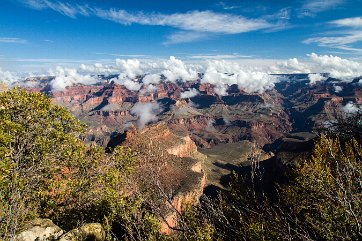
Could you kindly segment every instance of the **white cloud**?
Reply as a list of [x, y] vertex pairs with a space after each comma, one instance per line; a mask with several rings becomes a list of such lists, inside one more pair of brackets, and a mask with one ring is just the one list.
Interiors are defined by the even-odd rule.
[[136, 59], [130, 59], [126, 60], [120, 59], [116, 59], [116, 65], [121, 68], [119, 69], [130, 78], [135, 78], [143, 73], [143, 71], [141, 68], [140, 61]]
[[81, 71], [88, 73], [102, 74], [106, 74], [118, 72], [119, 71], [115, 68], [111, 66], [105, 65], [101, 63], [96, 63], [91, 65], [85, 64], [81, 64], [79, 67]]
[[102, 18], [126, 25], [132, 24], [136, 24], [160, 26], [168, 26], [189, 31], [215, 33], [234, 34], [270, 28], [274, 26], [263, 19], [248, 19], [244, 17], [236, 15], [217, 13], [210, 11], [195, 11], [184, 13], [166, 14], [154, 13], [156, 14], [134, 13], [132, 14], [124, 10], [113, 10], [115, 9], [108, 10], [96, 9], [95, 13], [98, 17]]
[[320, 74], [309, 74], [308, 77], [310, 81], [309, 84], [312, 85], [317, 84], [315, 83], [320, 82], [326, 80], [327, 78]]
[[176, 44], [181, 43], [185, 43], [198, 41], [206, 39], [208, 36], [207, 34], [198, 32], [182, 31], [178, 31], [168, 36], [166, 40], [163, 44], [166, 45]]
[[146, 84], [157, 84], [159, 83], [161, 79], [160, 80], [160, 75], [158, 74], [149, 74], [145, 76], [142, 80], [143, 83]]
[[335, 35], [333, 36], [314, 37], [306, 39], [302, 42], [308, 44], [315, 43], [322, 47], [326, 47], [339, 49], [354, 52], [362, 52], [362, 49], [360, 48], [353, 47], [353, 44], [357, 43], [362, 41], [362, 17], [355, 17], [353, 18], [348, 18], [336, 20], [329, 22], [332, 26], [337, 27], [342, 27], [346, 28], [342, 31], [341, 30], [337, 31], [334, 31]]
[[2, 82], [6, 84], [6, 85], [10, 85], [15, 82], [18, 81], [18, 76], [17, 76], [14, 74], [8, 71], [3, 70], [0, 66], [0, 82]]
[[329, 73], [331, 77], [344, 81], [349, 82], [354, 78], [362, 75], [362, 64], [358, 62], [352, 60], [340, 58], [341, 57], [330, 55], [320, 55], [313, 53], [306, 55], [309, 57], [309, 61], [300, 62], [297, 58], [293, 58], [286, 61], [280, 61], [275, 65], [271, 65], [269, 68], [269, 73], [277, 74], [304, 73], [308, 73], [311, 84], [315, 83], [317, 81], [322, 81], [325, 79], [319, 74], [324, 73]]
[[194, 88], [192, 88], [184, 92], [182, 92], [180, 97], [182, 98], [180, 99], [185, 99], [194, 97], [198, 95], [199, 95], [199, 91], [196, 89]]
[[137, 116], [138, 118], [138, 123], [137, 121], [138, 128], [142, 129], [143, 128], [148, 124], [152, 122], [154, 122], [158, 120], [157, 114], [161, 111], [161, 109], [158, 103], [151, 102], [147, 103], [143, 103], [139, 102], [132, 107], [131, 112], [132, 114]]
[[340, 93], [343, 89], [343, 87], [341, 86], [336, 85], [334, 86], [334, 90], [336, 93]]
[[317, 64], [317, 68], [320, 70], [319, 72], [329, 73], [331, 77], [343, 80], [348, 82], [349, 81], [356, 77], [362, 76], [362, 65], [358, 62], [346, 59], [343, 59], [337, 56], [327, 55], [318, 55], [314, 53], [308, 55], [313, 63]]
[[181, 60], [177, 59], [173, 56], [171, 56], [168, 60], [162, 63], [162, 67], [165, 69], [161, 72], [169, 81], [173, 82], [177, 80], [196, 80], [198, 77], [198, 73], [196, 69], [192, 66], [188, 66], [183, 62]]
[[360, 107], [352, 102], [349, 102], [341, 109], [346, 113], [352, 114], [358, 112], [360, 109]]
[[346, 18], [333, 21], [331, 23], [339, 26], [350, 27], [362, 27], [362, 17], [355, 17], [351, 18]]
[[23, 44], [27, 43], [27, 40], [19, 38], [14, 38], [4, 37], [0, 37], [0, 43], [12, 43]]
[[301, 16], [315, 16], [316, 13], [323, 12], [337, 7], [341, 5], [346, 1], [342, 0], [327, 0], [329, 1], [321, 0], [307, 0], [303, 5], [301, 11]]
[[223, 60], [224, 61], [208, 61], [208, 65], [201, 81], [203, 83], [209, 83], [215, 85], [215, 92], [220, 96], [226, 95], [227, 86], [229, 86], [233, 84], [237, 84], [240, 88], [247, 92], [263, 92], [270, 89], [274, 87], [275, 82], [277, 82], [277, 78], [268, 74], [264, 72], [250, 70], [246, 68], [241, 66], [237, 63]]
[[49, 73], [50, 75], [55, 76], [55, 80], [54, 78], [50, 83], [52, 89], [57, 91], [61, 91], [65, 89], [66, 87], [78, 84], [89, 85], [97, 83], [99, 80], [89, 75], [88, 74], [84, 75], [78, 73], [77, 69], [69, 68], [64, 68], [59, 66], [54, 70], [50, 70]]
[[69, 17], [74, 18], [78, 15], [85, 16], [95, 16], [124, 25], [136, 24], [154, 26], [165, 26], [172, 27], [181, 31], [171, 34], [163, 44], [171, 44], [195, 41], [207, 38], [209, 34], [237, 34], [247, 32], [262, 30], [273, 30], [282, 28], [286, 23], [280, 24], [280, 22], [273, 23], [266, 21], [267, 17], [253, 18], [247, 18], [240, 15], [222, 13], [218, 13], [211, 11], [192, 11], [184, 13], [163, 14], [159, 13], [130, 12], [123, 10], [94, 8], [87, 5], [82, 5], [46, 0], [21, 0], [28, 6], [38, 10], [47, 9], [51, 9], [64, 15]]
[[192, 81], [200, 78], [199, 73], [205, 73], [201, 80], [202, 83], [209, 83], [215, 86], [214, 90], [218, 95], [222, 96], [227, 94], [228, 86], [235, 84], [241, 89], [247, 92], [263, 92], [273, 88], [279, 77], [269, 74], [280, 74], [303, 73], [309, 74], [311, 84], [323, 80], [321, 73], [329, 73], [331, 77], [347, 82], [349, 82], [356, 77], [362, 76], [362, 64], [356, 61], [341, 58], [337, 56], [327, 55], [320, 55], [313, 53], [308, 55], [309, 59], [303, 61], [293, 58], [288, 60], [252, 59], [204, 60], [187, 59], [183, 61], [172, 56], [168, 59], [153, 59], [149, 58], [141, 59], [117, 59], [115, 63], [106, 62], [107, 64], [102, 63], [88, 64], [80, 64], [79, 69], [67, 68], [59, 67], [50, 73], [58, 78], [52, 81], [52, 85], [55, 90], [61, 90], [68, 86], [76, 84], [93, 84], [100, 81], [96, 74], [119, 73], [119, 77], [115, 79], [116, 83], [123, 85], [128, 89], [134, 91], [140, 91], [145, 84], [145, 90], [149, 84], [157, 84], [161, 81], [171, 82], [182, 81]]
[[142, 85], [142, 84], [136, 81], [132, 80], [125, 76], [120, 75], [118, 78], [111, 79], [116, 83], [124, 86], [129, 90], [133, 91], [137, 91], [141, 89]]
[[89, 16], [92, 9], [87, 6], [74, 5], [69, 3], [64, 3], [59, 1], [53, 2], [55, 1], [45, 0], [22, 0], [26, 5], [32, 8], [39, 10], [45, 9], [47, 8], [62, 14], [69, 17], [74, 18], [78, 15]]
[[[307, 44], [316, 43], [320, 46], [324, 47], [335, 48], [345, 50], [349, 50], [356, 51], [355, 47], [353, 49], [348, 45], [362, 41], [362, 31], [344, 31], [346, 32], [341, 32], [340, 36], [319, 37], [308, 38], [302, 42]], [[362, 49], [357, 50], [362, 52]]]
[[210, 55], [207, 54], [203, 55], [193, 55], [188, 58], [195, 59], [203, 59], [218, 60], [233, 59], [245, 58], [249, 58], [253, 57], [250, 55], [246, 55], [230, 54], [211, 55]]
[[311, 72], [310, 67], [309, 65], [305, 63], [301, 63], [297, 58], [292, 58], [286, 61], [279, 62], [275, 65], [270, 67], [271, 71], [274, 73], [309, 73]]

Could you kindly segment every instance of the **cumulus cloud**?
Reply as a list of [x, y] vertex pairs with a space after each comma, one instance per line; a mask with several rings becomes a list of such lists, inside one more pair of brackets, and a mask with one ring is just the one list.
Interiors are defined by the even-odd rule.
[[335, 93], [338, 93], [342, 91], [343, 89], [343, 87], [342, 86], [334, 85], [334, 89]]
[[159, 83], [161, 79], [160, 80], [160, 75], [158, 74], [147, 74], [142, 80], [143, 83], [146, 84], [157, 84]]
[[310, 66], [307, 66], [309, 65], [305, 63], [301, 63], [297, 58], [291, 58], [291, 59], [277, 63], [277, 65], [269, 67], [273, 73], [311, 73]]
[[357, 77], [362, 76], [362, 64], [353, 60], [344, 59], [337, 56], [312, 54], [306, 55], [310, 58], [301, 61], [296, 58], [292, 58], [284, 61], [252, 59], [235, 59], [221, 60], [213, 59], [196, 61], [192, 58], [183, 61], [172, 56], [168, 59], [117, 59], [114, 64], [107, 65], [102, 63], [88, 64], [81, 64], [78, 69], [58, 67], [49, 73], [57, 77], [50, 83], [55, 90], [61, 90], [68, 86], [75, 84], [94, 84], [100, 81], [96, 74], [119, 74], [118, 78], [111, 79], [117, 83], [123, 85], [128, 89], [134, 91], [139, 91], [143, 85], [147, 86], [162, 82], [193, 81], [200, 79], [201, 83], [208, 83], [214, 85], [214, 90], [218, 95], [223, 96], [227, 94], [228, 87], [234, 84], [246, 92], [262, 92], [272, 89], [281, 77], [272, 74], [284, 74], [303, 73], [310, 74], [309, 79], [311, 84], [325, 80], [323, 73], [329, 73], [329, 76], [346, 82], [350, 82]]
[[208, 61], [208, 66], [201, 81], [203, 83], [209, 83], [215, 85], [215, 92], [220, 96], [226, 95], [227, 86], [229, 86], [233, 84], [237, 84], [240, 88], [247, 92], [263, 92], [272, 88], [277, 81], [277, 77], [268, 74], [264, 72], [258, 71], [249, 70], [246, 68], [244, 68], [235, 62], [229, 62], [225, 61]]
[[128, 90], [135, 91], [139, 91], [141, 89], [142, 85], [142, 84], [137, 81], [129, 79], [129, 78], [120, 75], [118, 78], [111, 79], [116, 83], [125, 86]]
[[3, 70], [0, 66], [0, 82], [2, 82], [6, 84], [6, 85], [10, 85], [15, 82], [18, 81], [18, 76], [8, 71]]
[[345, 113], [353, 114], [359, 111], [360, 109], [360, 107], [352, 102], [348, 102], [342, 109]]
[[318, 64], [317, 68], [323, 72], [329, 73], [331, 77], [343, 80], [348, 82], [352, 80], [356, 77], [362, 76], [362, 65], [358, 62], [346, 59], [341, 58], [337, 56], [327, 55], [318, 55], [313, 53], [308, 55], [313, 63]]
[[138, 118], [137, 126], [141, 129], [145, 127], [148, 123], [154, 122], [158, 120], [157, 114], [161, 111], [161, 108], [159, 104], [154, 102], [144, 103], [138, 102], [133, 106], [131, 110], [131, 114], [136, 115]]
[[286, 61], [280, 62], [273, 66], [269, 68], [271, 73], [310, 73], [309, 76], [310, 84], [314, 84], [316, 82], [326, 80], [320, 73], [329, 73], [329, 76], [344, 81], [348, 82], [353, 80], [353, 78], [358, 77], [362, 75], [362, 64], [358, 62], [352, 60], [340, 58], [341, 57], [330, 55], [319, 55], [315, 53], [312, 53], [307, 55], [309, 57], [309, 61], [304, 62], [300, 62], [297, 58], [293, 58]]
[[155, 92], [157, 89], [157, 87], [152, 84], [149, 84], [147, 87], [147, 91], [150, 92]]
[[101, 63], [96, 63], [91, 65], [81, 64], [79, 68], [80, 68], [81, 71], [89, 73], [104, 74], [106, 74], [118, 72], [118, 70], [112, 66], [104, 65]]
[[116, 64], [120, 69], [121, 72], [130, 78], [135, 78], [140, 75], [143, 74], [143, 70], [141, 69], [141, 65], [139, 60], [135, 59], [130, 59], [126, 60], [122, 59], [116, 59]]
[[171, 56], [168, 61], [163, 62], [163, 66], [164, 70], [161, 72], [169, 81], [173, 82], [177, 80], [196, 80], [198, 77], [198, 73], [195, 68], [192, 67], [194, 66], [188, 66], [182, 61], [178, 59], [177, 59], [173, 56]]
[[180, 99], [185, 99], [194, 97], [198, 95], [199, 95], [199, 91], [196, 89], [194, 88], [192, 88], [184, 92], [182, 92], [180, 97], [182, 98]]
[[57, 91], [61, 91], [65, 89], [66, 87], [78, 84], [90, 85], [98, 82], [100, 81], [96, 78], [92, 76], [87, 74], [85, 75], [78, 73], [77, 69], [69, 68], [65, 68], [58, 66], [55, 70], [51, 70], [50, 69], [49, 74], [56, 77], [50, 82], [50, 84], [52, 89]]
[[313, 85], [317, 83], [318, 82], [320, 82], [326, 80], [327, 78], [320, 74], [309, 74], [308, 77], [310, 82], [308, 83], [311, 85]]

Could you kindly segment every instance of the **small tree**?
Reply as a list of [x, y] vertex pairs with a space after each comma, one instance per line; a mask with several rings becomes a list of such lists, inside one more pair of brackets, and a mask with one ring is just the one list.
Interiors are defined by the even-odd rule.
[[73, 117], [63, 108], [51, 104], [50, 99], [39, 93], [29, 93], [24, 90], [16, 89], [0, 93], [0, 200], [1, 233], [8, 237], [13, 237], [19, 225], [29, 218], [35, 215], [39, 207], [38, 194], [49, 188], [51, 184], [49, 182], [55, 178], [56, 173], [59, 173], [61, 168], [78, 161], [84, 148], [81, 142], [77, 137], [84, 129], [83, 125]]

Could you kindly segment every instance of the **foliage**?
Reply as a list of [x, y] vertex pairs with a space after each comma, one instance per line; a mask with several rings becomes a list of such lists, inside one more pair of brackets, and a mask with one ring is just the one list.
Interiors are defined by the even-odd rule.
[[84, 133], [85, 126], [73, 117], [66, 109], [52, 104], [49, 98], [39, 93], [32, 93], [19, 89], [14, 89], [0, 94], [0, 239], [11, 239], [26, 220], [36, 217], [48, 217], [63, 228], [69, 230], [85, 222], [101, 222], [106, 228], [109, 240], [119, 238], [133, 240], [151, 240], [159, 234], [159, 221], [143, 207], [143, 199], [137, 195], [133, 195], [127, 182], [128, 178], [131, 174], [136, 160], [131, 150], [116, 146], [112, 154], [106, 154], [102, 148], [91, 146], [86, 146], [79, 138], [80, 134]]
[[[254, 188], [262, 178], [262, 174], [256, 172], [249, 176], [235, 174], [231, 182], [230, 191], [222, 193], [217, 200], [205, 198], [198, 212], [194, 214], [192, 220], [197, 219], [205, 220], [214, 230], [212, 240], [345, 240], [360, 240], [362, 235], [362, 145], [356, 139], [344, 140], [342, 144], [338, 138], [322, 136], [316, 145], [310, 158], [301, 162], [289, 175], [289, 183], [275, 184], [279, 194], [275, 197], [268, 196]], [[193, 220], [190, 224], [193, 229], [204, 227], [203, 222]]]
[[178, 238], [182, 240], [208, 241], [210, 241], [216, 238], [215, 227], [211, 224], [208, 221], [205, 217], [207, 214], [202, 212], [202, 210], [195, 206], [186, 203], [183, 212], [179, 222], [180, 229], [182, 232], [180, 233]]
[[362, 145], [355, 139], [350, 140], [345, 143], [341, 144], [339, 139], [333, 139], [322, 136], [321, 140], [316, 146], [310, 160], [306, 161], [299, 166], [296, 171], [297, 176], [294, 180], [293, 184], [283, 188], [282, 199], [285, 204], [291, 207], [291, 211], [298, 217], [297, 225], [302, 225], [304, 230], [309, 233], [311, 237], [318, 239], [329, 240], [356, 240], [362, 237], [362, 165]]

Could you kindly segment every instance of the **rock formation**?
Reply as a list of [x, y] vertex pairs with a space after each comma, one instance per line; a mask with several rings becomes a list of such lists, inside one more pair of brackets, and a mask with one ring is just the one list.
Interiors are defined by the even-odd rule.
[[15, 236], [15, 240], [18, 241], [35, 241], [35, 240], [39, 241], [56, 240], [60, 238], [64, 232], [63, 230], [56, 225], [49, 219], [42, 219], [38, 218], [26, 224], [19, 233]]
[[15, 241], [104, 241], [106, 237], [105, 232], [101, 224], [95, 223], [86, 224], [78, 228], [72, 230], [68, 232], [66, 232], [56, 225], [49, 219], [44, 219], [38, 218], [34, 220], [27, 223], [22, 229], [15, 237]]

